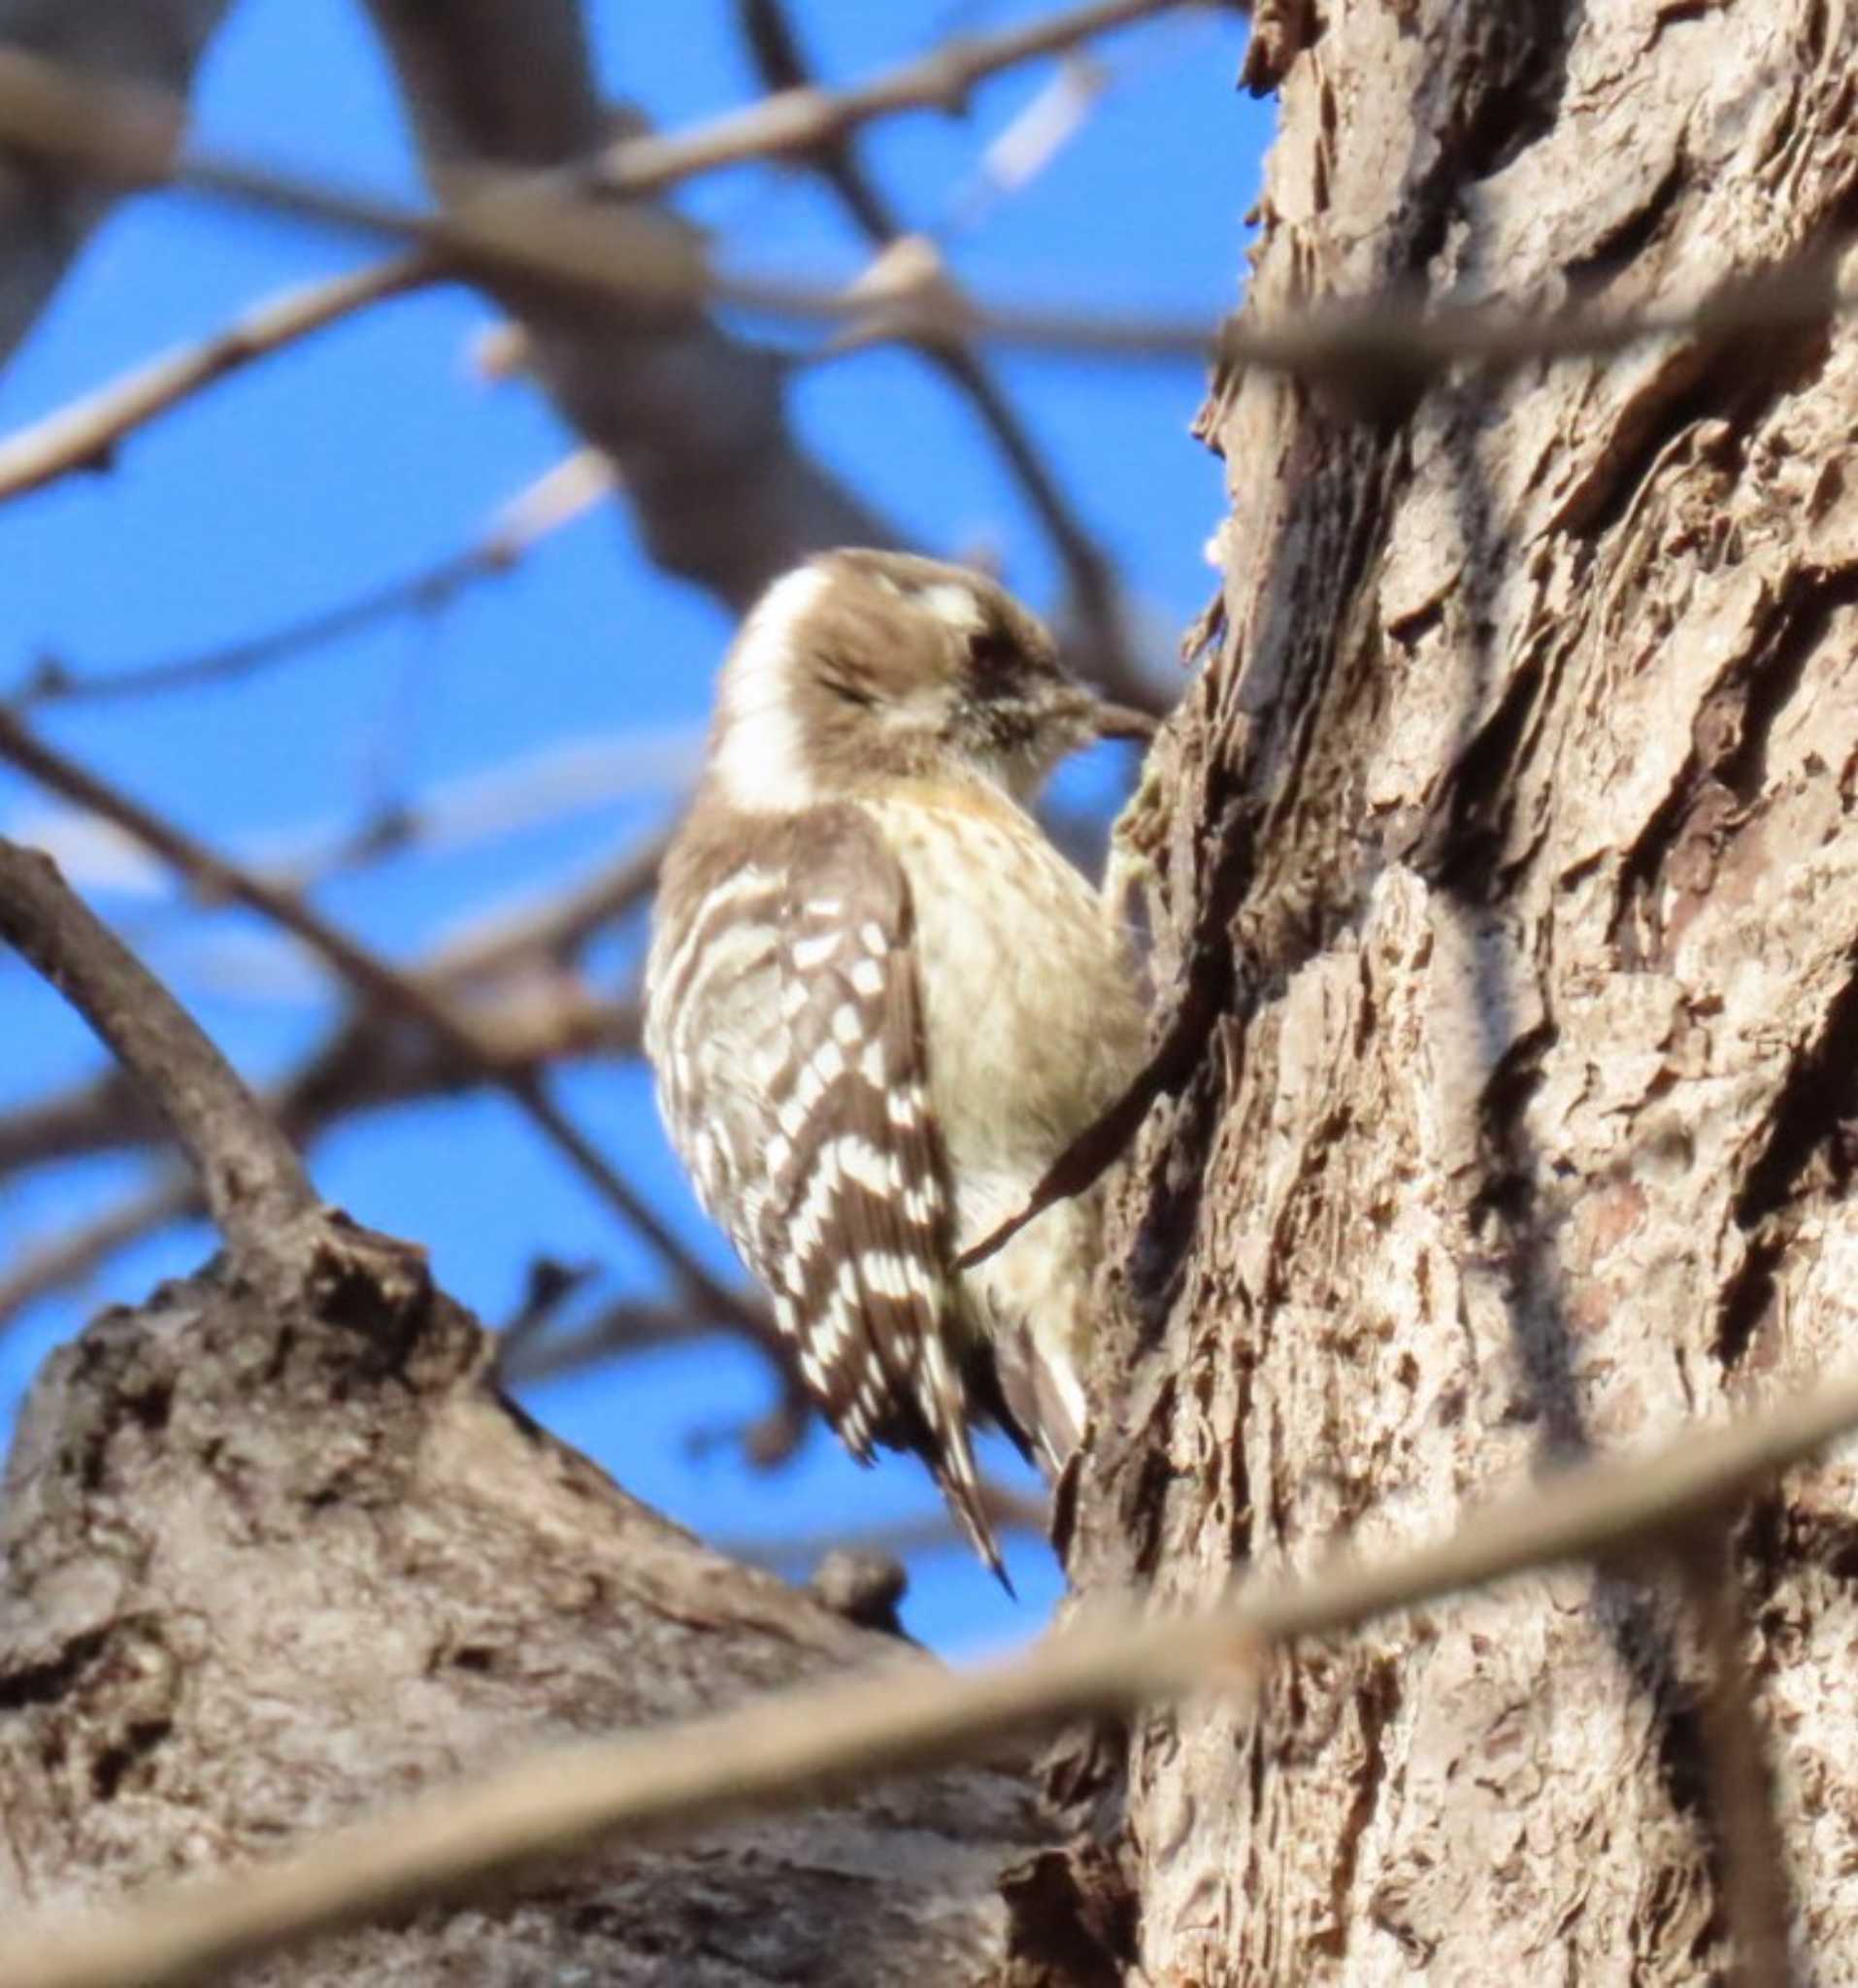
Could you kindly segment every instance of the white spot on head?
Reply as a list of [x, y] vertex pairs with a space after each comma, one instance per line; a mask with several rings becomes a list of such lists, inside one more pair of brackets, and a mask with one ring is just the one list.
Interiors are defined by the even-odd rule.
[[914, 598], [921, 608], [961, 634], [979, 633], [985, 627], [985, 617], [974, 590], [962, 582], [949, 580], [936, 582], [921, 588]]
[[809, 806], [815, 796], [805, 762], [804, 743], [791, 701], [797, 632], [832, 582], [826, 571], [809, 564], [787, 574], [767, 591], [751, 613], [726, 661], [721, 678], [714, 769], [730, 805], [747, 811], [784, 812]]

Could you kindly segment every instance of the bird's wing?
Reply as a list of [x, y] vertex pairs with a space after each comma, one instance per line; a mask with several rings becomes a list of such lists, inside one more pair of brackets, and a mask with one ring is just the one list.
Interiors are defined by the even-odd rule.
[[807, 810], [793, 820], [777, 946], [780, 1054], [769, 1100], [776, 1129], [760, 1160], [766, 1184], [747, 1251], [817, 1402], [853, 1452], [868, 1460], [875, 1440], [916, 1450], [927, 1460], [963, 1530], [1004, 1581], [999, 1552], [984, 1511], [971, 1447], [967, 1389], [954, 1333], [953, 1229], [947, 1167], [929, 1104], [927, 1058], [908, 878], [875, 823], [857, 807], [846, 804]]

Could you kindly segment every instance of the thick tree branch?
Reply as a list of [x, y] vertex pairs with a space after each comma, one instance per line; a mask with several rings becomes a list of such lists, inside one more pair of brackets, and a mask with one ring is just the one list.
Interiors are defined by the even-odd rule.
[[273, 1248], [277, 1234], [318, 1204], [292, 1148], [213, 1044], [151, 975], [65, 886], [50, 857], [0, 840], [0, 934], [72, 1003], [166, 1119], [198, 1175], [213, 1217], [231, 1248], [250, 1258]]
[[[0, 1773], [10, 1789], [0, 1866], [0, 1919], [15, 1927], [35, 1903], [92, 1908], [99, 1881], [134, 1884], [206, 1863], [231, 1876], [343, 1820], [545, 1743], [652, 1729], [893, 1651], [768, 1575], [731, 1565], [648, 1512], [505, 1402], [488, 1379], [489, 1341], [402, 1248], [333, 1219], [306, 1222], [261, 1281], [216, 1267], [133, 1309], [113, 1307], [46, 1366], [23, 1409], [0, 1502]], [[436, 1983], [467, 1950], [475, 1969], [514, 1980], [556, 1974], [571, 1957], [615, 1978], [693, 1979], [717, 1965], [742, 1981], [810, 1980], [854, 1988], [891, 1970], [978, 1986], [1004, 1944], [1005, 1916], [992, 1880], [1003, 1861], [1045, 1836], [1016, 1774], [979, 1770], [845, 1803], [819, 1817], [763, 1818], [692, 1846], [624, 1850], [555, 1871], [520, 1899], [477, 1899], [467, 1916], [382, 1928], [282, 1971], [295, 1988], [382, 1979]]]

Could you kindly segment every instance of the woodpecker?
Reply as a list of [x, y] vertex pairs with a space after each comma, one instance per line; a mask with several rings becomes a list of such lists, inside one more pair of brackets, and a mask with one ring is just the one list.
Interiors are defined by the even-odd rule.
[[971, 1430], [992, 1420], [1055, 1477], [1082, 1436], [1100, 1195], [1054, 1205], [985, 1261], [957, 1272], [956, 1259], [1020, 1209], [1053, 1159], [1123, 1091], [1141, 1060], [1143, 1018], [1128, 948], [1091, 889], [1026, 811], [1044, 778], [1064, 754], [1099, 736], [1145, 736], [1148, 719], [1106, 702], [1066, 674], [1045, 629], [990, 579], [958, 567], [897, 553], [842, 548], [816, 557], [774, 583], [748, 616], [723, 665], [700, 787], [663, 866], [647, 970], [645, 1040], [666, 1126], [704, 1204], [762, 1285], [813, 1400], [861, 1462], [880, 1443], [921, 1455], [977, 1552], [1007, 1580], [976, 1475]]

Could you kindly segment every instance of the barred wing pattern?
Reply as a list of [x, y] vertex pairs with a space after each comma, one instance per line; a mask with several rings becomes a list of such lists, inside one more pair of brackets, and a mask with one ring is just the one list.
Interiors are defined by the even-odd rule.
[[668, 967], [652, 994], [665, 1052], [657, 1056], [666, 1119], [706, 1205], [765, 1288], [812, 1395], [853, 1452], [867, 1462], [877, 1442], [916, 1450], [927, 1461], [963, 1530], [1003, 1581], [1007, 1578], [982, 1503], [971, 1447], [969, 1392], [958, 1348], [949, 1183], [928, 1098], [927, 1058], [908, 878], [876, 824], [854, 802], [795, 813], [743, 866], [713, 887], [688, 935], [673, 935]]

